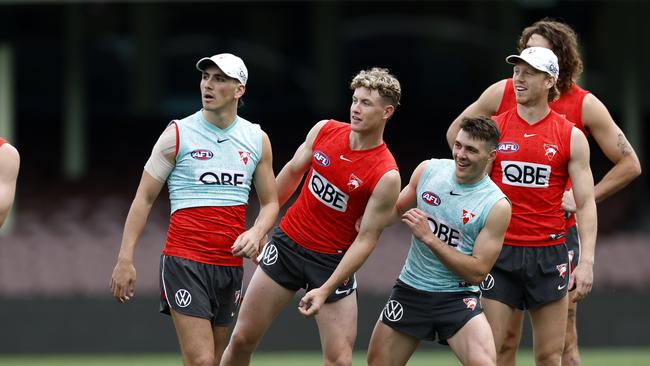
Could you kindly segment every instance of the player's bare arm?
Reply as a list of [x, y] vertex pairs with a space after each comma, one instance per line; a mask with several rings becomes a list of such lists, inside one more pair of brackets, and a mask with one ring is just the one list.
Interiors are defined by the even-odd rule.
[[278, 193], [278, 198], [279, 206], [282, 207], [289, 199], [298, 187], [305, 173], [311, 164], [313, 143], [321, 128], [328, 121], [322, 120], [312, 127], [307, 136], [305, 141], [299, 146], [291, 160], [286, 163], [276, 178], [276, 182]]
[[152, 206], [165, 183], [167, 177], [175, 164], [175, 127], [172, 125], [167, 128], [159, 138], [145, 167], [134, 199], [128, 213], [123, 233], [122, 241], [117, 261], [110, 280], [110, 286], [112, 294], [118, 302], [123, 303], [128, 300], [134, 295], [136, 282], [136, 271], [133, 263], [137, 242], [142, 233]]
[[460, 123], [464, 117], [471, 117], [484, 116], [491, 117], [496, 113], [500, 105], [507, 80], [505, 79], [493, 84], [486, 89], [479, 97], [476, 101], [471, 104], [452, 122], [447, 131], [446, 136], [449, 147], [453, 149], [453, 146], [458, 133], [460, 129]]
[[408, 210], [416, 206], [417, 202], [416, 196], [418, 184], [423, 171], [424, 171], [429, 161], [425, 160], [419, 164], [413, 172], [407, 185], [403, 188], [398, 197], [390, 222], [391, 225], [399, 221], [402, 215]]
[[568, 170], [573, 186], [573, 193], [576, 203], [576, 216], [581, 244], [580, 260], [574, 272], [576, 284], [576, 294], [574, 301], [579, 301], [588, 295], [591, 290], [593, 282], [593, 268], [597, 230], [597, 218], [596, 205], [594, 197], [593, 178], [589, 163], [589, 146], [586, 138], [580, 130], [573, 128], [571, 139], [571, 155], [568, 166]]
[[416, 208], [407, 211], [403, 216], [402, 220], [410, 229], [416, 238], [426, 244], [441, 262], [452, 271], [467, 281], [473, 284], [478, 284], [482, 281], [493, 266], [499, 255], [511, 216], [511, 206], [509, 201], [505, 197], [495, 204], [487, 218], [485, 225], [477, 236], [472, 255], [466, 255], [456, 250], [440, 240], [431, 231], [426, 213]]
[[595, 187], [595, 196], [596, 202], [600, 202], [620, 190], [641, 174], [641, 168], [639, 160], [634, 150], [628, 141], [624, 133], [615, 123], [605, 105], [592, 94], [588, 94], [583, 102], [583, 122], [596, 141], [603, 152], [614, 165], [611, 169]]
[[0, 169], [0, 227], [2, 226], [13, 204], [15, 195], [17, 178], [20, 162], [20, 157], [16, 148], [6, 142], [0, 149], [0, 160], [1, 164]]
[[310, 291], [300, 300], [299, 309], [302, 315], [307, 316], [315, 315], [331, 292], [340, 285], [343, 281], [360, 268], [375, 247], [381, 233], [390, 222], [400, 190], [401, 182], [399, 172], [393, 170], [388, 172], [380, 179], [375, 187], [364, 212], [359, 233], [328, 280], [321, 287]]
[[270, 140], [264, 132], [263, 139], [262, 157], [256, 168], [253, 178], [253, 182], [260, 204], [260, 210], [254, 225], [248, 230], [243, 233], [237, 238], [232, 247], [233, 255], [254, 258], [258, 253], [261, 242], [264, 236], [272, 227], [277, 217], [279, 209], [276, 184], [272, 164], [272, 150]]

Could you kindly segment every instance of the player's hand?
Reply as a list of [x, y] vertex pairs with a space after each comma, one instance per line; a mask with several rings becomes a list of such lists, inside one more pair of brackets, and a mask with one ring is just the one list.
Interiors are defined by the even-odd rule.
[[575, 200], [572, 189], [568, 189], [570, 190], [564, 192], [563, 196], [562, 207], [563, 210], [568, 212], [575, 213], [577, 209], [576, 206]]
[[255, 235], [251, 230], [248, 230], [238, 236], [231, 248], [232, 254], [238, 257], [244, 257], [253, 258], [257, 255], [260, 242], [262, 238]]
[[578, 302], [585, 298], [591, 291], [593, 283], [593, 265], [580, 263], [575, 269], [573, 274], [575, 283], [575, 292], [573, 302]]
[[407, 225], [415, 237], [422, 242], [426, 242], [426, 238], [432, 235], [432, 231], [429, 225], [427, 216], [421, 209], [413, 208], [406, 211], [402, 216], [401, 221]]
[[298, 309], [301, 315], [305, 317], [310, 317], [317, 314], [327, 298], [328, 294], [326, 291], [321, 288], [316, 288], [306, 293], [301, 299], [299, 303]]
[[132, 298], [134, 294], [136, 283], [136, 271], [132, 262], [128, 261], [118, 260], [118, 261], [114, 268], [109, 285], [111, 289], [112, 296], [120, 303], [124, 303]]
[[259, 265], [259, 263], [263, 258], [264, 249], [265, 247], [270, 241], [269, 237], [267, 232], [262, 239], [263, 240], [260, 240], [257, 253], [255, 256], [251, 257], [251, 259], [255, 265]]

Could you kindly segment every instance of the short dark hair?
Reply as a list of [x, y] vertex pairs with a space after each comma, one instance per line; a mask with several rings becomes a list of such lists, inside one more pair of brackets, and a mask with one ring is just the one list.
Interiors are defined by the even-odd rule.
[[467, 117], [463, 118], [460, 124], [460, 129], [466, 132], [471, 138], [485, 141], [491, 149], [495, 149], [500, 137], [500, 133], [496, 124], [491, 118], [484, 116], [479, 116], [477, 117]]

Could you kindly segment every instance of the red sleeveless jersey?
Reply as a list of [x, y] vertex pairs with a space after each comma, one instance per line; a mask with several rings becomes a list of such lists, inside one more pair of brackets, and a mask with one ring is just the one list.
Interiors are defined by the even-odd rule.
[[390, 170], [397, 170], [397, 164], [385, 143], [368, 150], [351, 150], [349, 140], [351, 129], [350, 124], [330, 120], [320, 130], [313, 144], [311, 166], [297, 200], [287, 211], [280, 223], [280, 227], [293, 241], [312, 251], [331, 254], [340, 253], [347, 250], [356, 237], [355, 221], [362, 216], [375, 186], [381, 177]]
[[[549, 103], [550, 108], [574, 124], [588, 137], [590, 132], [584, 127], [582, 117], [582, 107], [585, 96], [591, 92], [583, 89], [574, 83], [568, 92], [561, 94], [560, 98]], [[501, 102], [496, 114], [498, 115], [517, 106], [512, 77], [507, 80]], [[576, 224], [575, 215], [570, 215], [567, 220], [566, 227], [569, 228]], [[567, 190], [571, 188], [571, 182], [569, 181], [566, 188]]]
[[552, 110], [544, 119], [532, 125], [520, 118], [515, 107], [504, 113], [493, 117], [501, 133], [501, 137], [497, 149], [497, 155], [491, 173], [491, 178], [512, 202], [512, 218], [503, 244], [518, 246], [543, 246], [564, 243], [565, 224], [564, 213], [562, 209], [562, 197], [569, 178], [568, 169], [571, 135], [573, 124]]
[[203, 263], [222, 266], [243, 266], [243, 259], [232, 255], [231, 248], [237, 237], [245, 231], [246, 204], [237, 206], [215, 206], [195, 207], [176, 210], [171, 216], [165, 245], [163, 251], [164, 255], [181, 257]]

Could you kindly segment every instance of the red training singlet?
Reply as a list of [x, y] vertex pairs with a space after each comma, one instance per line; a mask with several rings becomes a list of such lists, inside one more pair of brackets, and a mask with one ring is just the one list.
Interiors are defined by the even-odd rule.
[[243, 266], [243, 258], [232, 256], [231, 247], [239, 235], [245, 231], [246, 204], [237, 206], [211, 206], [180, 209], [174, 212], [171, 216], [165, 245], [162, 254], [170, 256], [176, 256], [207, 264], [223, 266]]
[[498, 126], [501, 136], [497, 149], [497, 155], [490, 176], [512, 203], [512, 217], [503, 244], [517, 246], [544, 246], [564, 243], [565, 226], [564, 213], [562, 209], [562, 197], [569, 177], [568, 168], [570, 153], [571, 132], [574, 125], [552, 110], [544, 119], [532, 125], [520, 118], [516, 107], [493, 118]]
[[355, 224], [356, 220], [363, 215], [365, 208], [377, 182], [388, 171], [397, 170], [397, 164], [385, 143], [368, 150], [351, 150], [349, 139], [352, 130], [349, 124], [331, 120], [321, 128], [312, 146], [312, 163], [298, 199], [287, 211], [280, 223], [280, 227], [293, 241], [312, 251], [331, 254], [340, 253], [347, 250], [357, 235]]
[[[550, 108], [575, 124], [588, 138], [589, 134], [588, 130], [584, 127], [582, 117], [582, 107], [585, 96], [591, 92], [583, 89], [574, 83], [569, 91], [560, 95], [560, 98], [549, 103]], [[507, 80], [501, 102], [496, 114], [498, 115], [506, 111], [516, 107], [516, 98], [512, 78]], [[567, 220], [566, 227], [569, 228], [576, 224], [575, 215], [570, 215]], [[571, 188], [570, 180], [567, 185], [566, 190]]]

